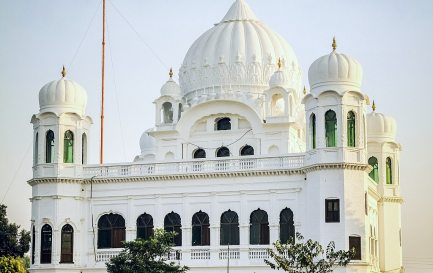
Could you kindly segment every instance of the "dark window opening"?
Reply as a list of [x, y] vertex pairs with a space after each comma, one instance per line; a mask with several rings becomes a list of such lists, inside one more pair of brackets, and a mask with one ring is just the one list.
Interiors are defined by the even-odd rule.
[[206, 246], [210, 245], [210, 230], [209, 217], [205, 212], [199, 211], [193, 215], [192, 222], [192, 246]]
[[222, 118], [216, 119], [215, 130], [219, 131], [222, 130], [231, 130], [231, 119], [226, 117], [224, 118]]
[[269, 229], [268, 214], [264, 211], [260, 209], [258, 209], [251, 213], [250, 218], [250, 244], [253, 245], [264, 245], [269, 244]]
[[73, 263], [73, 229], [71, 225], [67, 224], [62, 227], [61, 236], [61, 256], [60, 263]]
[[147, 240], [152, 236], [153, 236], [154, 229], [153, 220], [152, 216], [146, 213], [144, 213], [137, 218], [137, 238], [141, 238], [142, 239]]
[[50, 225], [46, 224], [42, 227], [41, 232], [41, 254], [40, 263], [43, 264], [49, 264], [51, 263], [52, 251], [52, 229]]
[[353, 257], [352, 260], [361, 260], [361, 237], [357, 236], [349, 236], [349, 250], [354, 250], [354, 252], [355, 252]]
[[218, 158], [219, 157], [229, 157], [230, 155], [230, 150], [226, 147], [222, 147], [218, 149], [216, 154]]
[[333, 110], [328, 110], [325, 114], [325, 129], [326, 147], [336, 147], [337, 137], [336, 132], [337, 134], [337, 121], [336, 114]]
[[310, 118], [310, 137], [311, 145], [312, 149], [316, 149], [316, 117], [314, 113], [313, 113]]
[[386, 184], [393, 184], [392, 171], [392, 161], [390, 157], [387, 157], [386, 160]]
[[233, 211], [229, 210], [228, 210], [221, 215], [220, 232], [220, 245], [239, 245], [239, 219], [237, 213]]
[[292, 210], [288, 208], [286, 208], [280, 212], [280, 239], [281, 243], [285, 244], [290, 242], [294, 242], [295, 236], [295, 230]]
[[194, 151], [193, 158], [197, 159], [200, 158], [206, 158], [206, 154], [205, 150], [201, 149], [198, 149]]
[[325, 202], [325, 206], [326, 210], [325, 215], [325, 221], [328, 223], [336, 222], [340, 222], [340, 204], [339, 199], [326, 199]]
[[368, 160], [368, 164], [372, 167], [372, 171], [369, 174], [370, 178], [374, 180], [377, 184], [379, 181], [379, 174], [378, 165], [378, 161], [376, 157], [370, 157]]
[[347, 117], [347, 146], [350, 147], [355, 147], [355, 143], [356, 127], [356, 120], [354, 112], [350, 111], [349, 110]]
[[33, 226], [32, 231], [32, 248], [31, 261], [33, 265], [35, 262], [35, 234], [36, 236], [35, 231], [35, 226]]
[[240, 155], [243, 156], [249, 156], [254, 155], [254, 148], [251, 146], [248, 145], [244, 146], [241, 150]]
[[45, 155], [46, 163], [53, 163], [54, 161], [55, 156], [54, 151], [54, 132], [50, 130], [46, 132], [46, 141], [45, 146], [46, 144]]
[[101, 217], [98, 222], [98, 249], [111, 248], [123, 248], [123, 241], [125, 241], [125, 220], [121, 215], [115, 214], [109, 213], [111, 214], [106, 214]]
[[182, 246], [182, 234], [181, 227], [182, 229], [181, 223], [181, 219], [179, 215], [176, 213], [172, 212], [168, 214], [167, 214], [164, 219], [164, 230], [168, 232], [173, 232], [173, 230], [176, 234], [173, 239], [173, 245], [176, 246]]

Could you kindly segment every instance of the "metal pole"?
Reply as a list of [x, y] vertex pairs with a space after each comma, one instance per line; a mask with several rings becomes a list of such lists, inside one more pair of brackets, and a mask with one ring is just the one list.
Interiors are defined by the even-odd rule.
[[230, 259], [230, 250], [229, 245], [230, 247], [230, 241], [228, 244], [227, 262], [227, 273], [229, 273]]
[[101, 82], [102, 80], [101, 89], [101, 110], [100, 123], [101, 121], [100, 128], [100, 164], [103, 164], [104, 139], [104, 99], [105, 99], [104, 95], [105, 69], [105, 41], [106, 11], [105, 13], [106, 7], [106, 0], [103, 0], [103, 19], [102, 23], [103, 27], [102, 42], [102, 77]]

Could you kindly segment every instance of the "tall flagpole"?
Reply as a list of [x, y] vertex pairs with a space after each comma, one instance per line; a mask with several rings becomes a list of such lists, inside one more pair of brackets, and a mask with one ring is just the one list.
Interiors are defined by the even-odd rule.
[[105, 35], [106, 17], [105, 19], [106, 14], [105, 9], [106, 11], [106, 0], [103, 0], [103, 14], [102, 18], [103, 20], [102, 24], [103, 26], [102, 47], [102, 72], [101, 99], [101, 106], [100, 127], [100, 164], [103, 164], [104, 141], [104, 93], [105, 71]]

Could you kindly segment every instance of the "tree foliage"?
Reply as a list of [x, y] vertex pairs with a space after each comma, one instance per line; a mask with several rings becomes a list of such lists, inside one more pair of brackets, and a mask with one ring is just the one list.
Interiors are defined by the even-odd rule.
[[25, 273], [27, 272], [23, 261], [21, 258], [8, 256], [4, 256], [0, 257], [0, 273]]
[[30, 232], [23, 230], [25, 229], [19, 230], [20, 226], [9, 222], [6, 216], [6, 208], [8, 207], [2, 204], [0, 206], [0, 256], [23, 257], [25, 253], [29, 250], [31, 237], [30, 236]]
[[153, 236], [149, 240], [137, 239], [134, 241], [124, 242], [124, 249], [118, 256], [114, 257], [108, 262], [106, 264], [108, 273], [182, 273], [187, 271], [188, 267], [181, 266], [174, 262], [169, 262], [167, 258], [172, 250], [173, 240], [175, 233], [173, 232], [166, 232], [160, 229], [156, 229]]
[[354, 250], [346, 251], [342, 250], [336, 251], [334, 242], [330, 242], [325, 250], [318, 242], [310, 239], [305, 242], [304, 243], [302, 234], [296, 233], [296, 241], [292, 237], [290, 242], [286, 244], [282, 244], [278, 241], [272, 245], [276, 248], [268, 250], [273, 261], [265, 260], [265, 263], [269, 265], [272, 269], [281, 270], [292, 273], [328, 273], [333, 272], [336, 267], [339, 266], [345, 267], [351, 260], [354, 254]]

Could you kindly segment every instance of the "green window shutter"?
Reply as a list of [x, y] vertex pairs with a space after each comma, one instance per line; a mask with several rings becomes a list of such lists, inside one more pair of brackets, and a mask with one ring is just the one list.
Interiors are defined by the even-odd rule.
[[370, 157], [368, 161], [368, 164], [373, 168], [371, 172], [370, 171], [369, 175], [377, 184], [379, 181], [378, 165], [378, 161], [376, 157]]
[[312, 143], [312, 149], [316, 149], [316, 118], [315, 114], [312, 114], [310, 120], [311, 127], [310, 130], [310, 135]]
[[74, 140], [73, 133], [69, 130], [65, 132], [64, 139], [64, 163], [73, 163], [73, 144]]
[[355, 122], [355, 114], [351, 111], [350, 111], [347, 116], [347, 146], [350, 147], [355, 147], [355, 129], [356, 131]]
[[336, 147], [336, 138], [337, 122], [336, 115], [334, 111], [330, 110], [325, 113], [325, 125], [326, 135], [325, 133], [326, 141], [326, 147]]
[[392, 162], [390, 157], [389, 156], [386, 160], [386, 184], [393, 184], [392, 177]]

